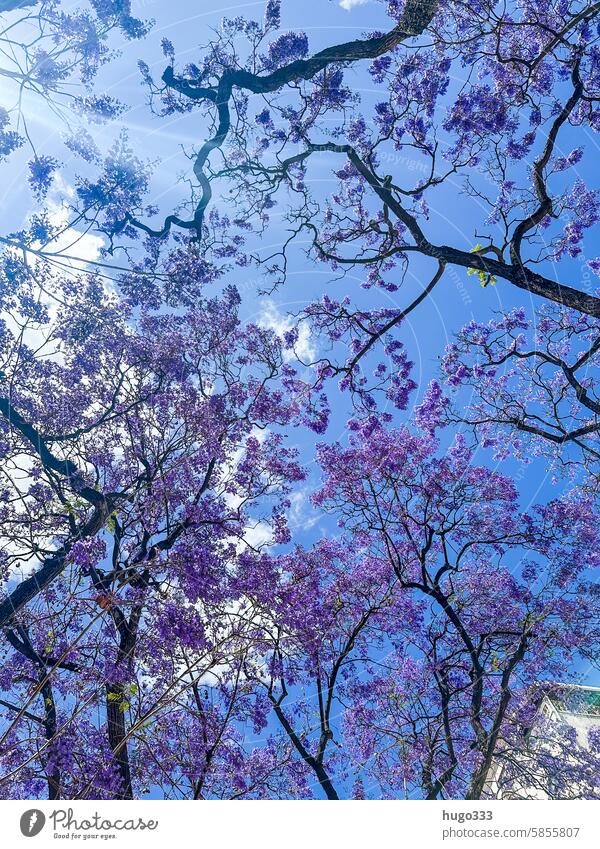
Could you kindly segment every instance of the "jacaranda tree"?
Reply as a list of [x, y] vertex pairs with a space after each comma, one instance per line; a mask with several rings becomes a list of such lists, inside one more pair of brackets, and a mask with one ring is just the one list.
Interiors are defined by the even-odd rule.
[[[583, 740], [537, 723], [535, 757], [522, 751], [545, 688], [582, 679], [599, 664], [598, 527], [600, 296], [592, 282], [600, 272], [592, 140], [600, 125], [600, 3], [432, 0], [373, 0], [385, 28], [313, 45], [304, 31], [284, 29], [286, 4], [267, 0], [262, 20], [223, 18], [192, 57], [179, 58], [177, 39], [162, 38], [161, 71], [143, 57], [153, 49], [153, 29], [120, 0], [9, 2], [0, 3], [1, 74], [10, 93], [0, 109], [0, 169], [18, 163], [31, 201], [26, 214], [2, 221], [0, 277], [0, 797], [54, 799], [485, 798], [496, 775], [509, 795], [533, 787], [554, 798], [599, 798], [600, 735]], [[196, 142], [182, 152], [183, 180], [171, 159], [162, 163], [119, 125], [128, 107], [117, 83], [105, 91], [102, 74], [130, 57], [152, 126], [188, 128]], [[39, 150], [34, 115], [45, 109], [60, 129], [61, 144]], [[451, 339], [423, 330], [418, 317], [435, 302]], [[457, 316], [448, 290], [469, 290], [472, 317]], [[301, 306], [282, 318], [274, 305], [281, 296]]]

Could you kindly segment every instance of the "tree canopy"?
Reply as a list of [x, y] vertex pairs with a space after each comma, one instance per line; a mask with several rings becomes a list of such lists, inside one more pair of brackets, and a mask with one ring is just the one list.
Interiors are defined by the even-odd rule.
[[[0, 250], [0, 798], [69, 799], [485, 798], [498, 765], [508, 795], [532, 786], [551, 798], [600, 798], [600, 733], [576, 740], [567, 728], [533, 760], [522, 757], [541, 696], [558, 683], [597, 682], [600, 635], [598, 506], [600, 317], [599, 189], [595, 155], [600, 124], [600, 2], [549, 0], [377, 0], [327, 5], [325, 27], [314, 27], [315, 6], [304, 9], [306, 31], [285, 23], [301, 4], [266, 0], [262, 19], [179, 17], [159, 3], [160, 27], [138, 17], [128, 0], [10, 2], [0, 2], [0, 167], [7, 178]], [[358, 15], [349, 40], [338, 37], [350, 15]]]

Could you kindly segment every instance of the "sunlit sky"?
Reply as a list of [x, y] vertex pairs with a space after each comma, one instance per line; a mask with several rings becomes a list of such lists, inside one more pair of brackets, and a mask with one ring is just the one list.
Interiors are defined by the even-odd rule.
[[[157, 21], [145, 40], [125, 44], [120, 56], [102, 70], [95, 88], [114, 95], [129, 105], [128, 111], [111, 125], [89, 127], [101, 149], [106, 149], [124, 126], [140, 159], [158, 160], [149, 201], [168, 211], [186, 196], [187, 186], [177, 179], [192, 170], [185, 153], [204, 140], [207, 130], [198, 114], [153, 117], [147, 105], [147, 97], [136, 62], [143, 58], [158, 79], [166, 63], [159, 44], [164, 36], [174, 43], [178, 66], [198, 59], [200, 46], [206, 43], [224, 15], [262, 19], [265, 1], [228, 4], [218, 0], [133, 0], [133, 15]], [[490, 318], [494, 309], [505, 311], [519, 305], [531, 307], [537, 299], [501, 281], [485, 290], [463, 269], [448, 269], [438, 289], [404, 323], [401, 336], [415, 365], [413, 377], [420, 386], [412, 401], [417, 404], [431, 377], [437, 374], [438, 357], [454, 332], [471, 319], [482, 320]], [[237, 283], [244, 289], [244, 317], [283, 330], [289, 323], [288, 312], [297, 312], [327, 291], [334, 298], [349, 293], [359, 305], [364, 297], [358, 271], [335, 281], [326, 267], [308, 261], [300, 243], [293, 251], [288, 284], [267, 298], [256, 295], [262, 283], [259, 270], [233, 271], [227, 282]], [[282, 29], [302, 29], [308, 34], [311, 51], [360, 36], [367, 30], [390, 28], [383, 3], [368, 0], [282, 0]], [[478, 210], [475, 200], [461, 198], [458, 187], [450, 182], [434, 196], [427, 232], [432, 240], [470, 249], [472, 234], [490, 210]], [[60, 183], [50, 197], [55, 206], [70, 189], [69, 181], [80, 164], [67, 161], [68, 152], [61, 142], [66, 129], [52, 112], [37, 101], [25, 104], [29, 129], [38, 152], [54, 155], [66, 165]], [[334, 523], [312, 510], [307, 497], [319, 474], [312, 461], [316, 436], [297, 430], [292, 435], [312, 471], [309, 480], [293, 497], [292, 522], [297, 542], [307, 545], [322, 535], [335, 533]], [[17, 229], [36, 205], [25, 185], [24, 171], [28, 150], [14, 155], [9, 166], [3, 165], [0, 217], [0, 233]], [[502, 471], [519, 477], [524, 506], [558, 495], [563, 484], [552, 484], [544, 462], [537, 461], [524, 468], [513, 461], [503, 461]], [[371, 306], [405, 307], [430, 279], [431, 266], [423, 260], [413, 262], [406, 282], [397, 293], [369, 292]], [[344, 439], [348, 415], [347, 398], [337, 395], [328, 440]], [[332, 172], [335, 163], [321, 159], [310, 174], [319, 183], [318, 192], [324, 196], [336, 185]], [[375, 93], [364, 64], [349, 71], [346, 80], [367, 99]], [[561, 263], [559, 276], [573, 285], [585, 288], [585, 264], [575, 260]], [[265, 239], [255, 248], [267, 254], [280, 245], [285, 226], [275, 217]], [[72, 251], [87, 259], [96, 258], [100, 244], [98, 238], [87, 235]], [[15, 93], [4, 82], [0, 88], [0, 103], [10, 107]], [[317, 341], [304, 337], [305, 352], [317, 352]], [[568, 131], [561, 139], [563, 155], [571, 150]], [[478, 459], [489, 464], [494, 462], [490, 452], [482, 452]], [[590, 136], [585, 143], [591, 153], [596, 144]], [[589, 684], [600, 684], [597, 673], [589, 676]], [[411, 413], [396, 414], [397, 423], [406, 420]], [[411, 168], [411, 163], [400, 162], [394, 168]]]

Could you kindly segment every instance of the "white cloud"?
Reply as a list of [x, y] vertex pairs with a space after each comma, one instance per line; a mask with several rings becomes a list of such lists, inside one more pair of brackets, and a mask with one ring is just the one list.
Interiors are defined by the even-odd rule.
[[294, 530], [307, 530], [313, 527], [321, 519], [321, 514], [313, 508], [310, 499], [310, 494], [311, 490], [309, 486], [299, 488], [289, 496], [291, 504], [288, 519], [290, 527]]
[[[293, 316], [286, 316], [281, 313], [276, 305], [272, 302], [268, 301], [258, 322], [261, 327], [273, 330], [278, 336], [283, 337], [284, 333], [288, 332], [294, 327], [295, 323]], [[314, 360], [316, 353], [315, 349], [313, 345], [308, 325], [305, 322], [300, 325], [299, 332], [299, 337], [295, 347], [295, 354], [301, 361], [308, 362]], [[286, 352], [286, 359], [293, 359], [293, 352]]]
[[271, 543], [273, 539], [272, 530], [268, 523], [259, 520], [254, 526], [246, 525], [244, 529], [243, 538], [240, 542], [240, 548], [244, 548], [244, 544], [255, 549], [260, 549], [265, 545]]
[[[81, 233], [70, 228], [62, 233], [52, 244], [53, 252], [75, 257], [77, 260], [61, 259], [62, 264], [78, 272], [84, 270], [85, 264], [99, 259], [101, 249], [104, 243], [102, 238], [89, 233]], [[51, 217], [52, 223], [59, 226], [64, 223], [61, 219], [56, 217], [52, 213]]]
[[341, 8], [349, 11], [354, 7], [366, 4], [370, 0], [340, 0], [339, 4]]
[[[87, 232], [81, 232], [68, 226], [68, 212], [63, 200], [73, 196], [73, 189], [65, 183], [59, 173], [56, 178], [47, 205], [51, 225], [63, 230], [47, 246], [36, 243], [32, 246], [37, 249], [43, 247], [48, 256], [58, 263], [53, 269], [57, 275], [76, 275], [85, 271], [88, 263], [98, 260], [104, 241], [101, 237]], [[50, 320], [48, 325], [38, 325], [32, 322], [21, 328], [14, 316], [6, 312], [0, 313], [0, 318], [6, 322], [10, 330], [32, 349], [46, 358], [62, 362], [62, 355], [57, 351], [53, 342], [53, 322], [58, 309], [58, 302], [52, 293], [44, 290], [39, 293], [40, 300], [47, 308]], [[39, 260], [35, 254], [28, 254], [29, 267], [35, 267]], [[6, 252], [11, 252], [20, 258], [20, 251], [16, 248], [7, 248]], [[105, 282], [105, 288], [109, 290], [109, 284]]]
[[78, 258], [75, 262], [65, 259], [63, 264], [75, 271], [82, 271], [82, 265], [98, 260], [104, 241], [102, 237], [87, 232], [83, 233], [73, 228], [67, 227], [68, 219], [68, 212], [63, 201], [74, 196], [73, 188], [65, 182], [59, 172], [55, 178], [51, 195], [48, 202], [51, 223], [57, 227], [66, 229], [54, 240], [51, 246], [51, 252], [64, 254]]

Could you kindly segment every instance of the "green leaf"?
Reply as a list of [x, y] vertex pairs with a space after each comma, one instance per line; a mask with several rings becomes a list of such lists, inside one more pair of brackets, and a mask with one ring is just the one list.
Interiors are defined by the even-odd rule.
[[[489, 285], [495, 285], [498, 279], [493, 275], [489, 274], [482, 270], [469, 267], [467, 271], [468, 276], [477, 275], [479, 279], [481, 287], [485, 288]], [[475, 247], [470, 249], [470, 253], [475, 253], [483, 249], [482, 245], [476, 243]]]

